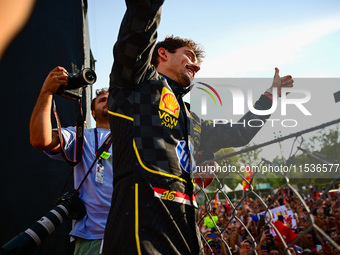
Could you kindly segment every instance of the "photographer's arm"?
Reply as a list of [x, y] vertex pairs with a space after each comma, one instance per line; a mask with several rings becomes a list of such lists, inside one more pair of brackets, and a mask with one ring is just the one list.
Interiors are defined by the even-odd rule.
[[52, 132], [51, 115], [51, 111], [53, 95], [58, 89], [62, 85], [67, 85], [67, 77], [66, 70], [62, 67], [56, 67], [50, 72], [45, 81], [41, 90], [32, 114], [30, 122], [30, 141], [33, 146], [38, 149], [45, 150], [49, 152], [56, 153], [60, 152], [60, 147], [58, 134], [56, 132]]

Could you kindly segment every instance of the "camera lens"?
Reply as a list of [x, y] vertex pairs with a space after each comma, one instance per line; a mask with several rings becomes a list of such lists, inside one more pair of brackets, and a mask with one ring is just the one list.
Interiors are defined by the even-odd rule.
[[87, 84], [92, 85], [94, 82], [95, 84], [96, 79], [96, 75], [94, 71], [93, 70], [89, 68], [85, 68], [82, 72], [83, 74], [83, 78]]
[[94, 75], [90, 72], [86, 72], [85, 75], [86, 79], [91, 81], [95, 79]]

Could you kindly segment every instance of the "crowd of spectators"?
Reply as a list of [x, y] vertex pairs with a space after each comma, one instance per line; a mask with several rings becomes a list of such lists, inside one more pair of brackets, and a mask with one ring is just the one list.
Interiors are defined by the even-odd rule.
[[[287, 246], [291, 254], [330, 255], [339, 255], [340, 251], [333, 246], [328, 238], [332, 239], [336, 244], [340, 245], [340, 239], [338, 235], [340, 232], [340, 211], [339, 207], [340, 199], [340, 192], [329, 194], [320, 198], [320, 193], [314, 192], [303, 197], [303, 202], [290, 190], [288, 188], [279, 190], [275, 195], [270, 195], [264, 199], [246, 197], [238, 203], [232, 202], [228, 199], [222, 202], [215, 203], [214, 199], [200, 206], [198, 217], [198, 225], [202, 235], [202, 240], [206, 254], [236, 254], [241, 255], [252, 254], [267, 255], [275, 255], [288, 254]], [[296, 223], [293, 228], [292, 221], [285, 221], [281, 215], [277, 220], [269, 225], [270, 219], [259, 216], [259, 212], [267, 211], [283, 205], [288, 205], [293, 213]], [[326, 235], [317, 230], [315, 226], [319, 227]], [[280, 235], [275, 234], [280, 231]]]

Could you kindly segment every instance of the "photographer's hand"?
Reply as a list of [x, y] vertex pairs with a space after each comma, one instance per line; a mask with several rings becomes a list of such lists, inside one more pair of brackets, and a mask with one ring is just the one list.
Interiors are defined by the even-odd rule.
[[66, 87], [67, 83], [68, 77], [66, 69], [58, 66], [58, 67], [55, 68], [50, 72], [45, 80], [45, 81], [41, 90], [41, 94], [44, 93], [50, 94], [52, 95], [57, 92], [59, 88], [61, 85], [65, 85]]
[[67, 85], [67, 74], [66, 70], [62, 67], [56, 67], [50, 72], [45, 81], [41, 90], [34, 109], [31, 117], [30, 124], [30, 141], [33, 146], [38, 149], [45, 150], [49, 152], [55, 153], [59, 153], [61, 151], [59, 139], [57, 132], [52, 132], [51, 116], [51, 112], [53, 95], [58, 90], [61, 85]]

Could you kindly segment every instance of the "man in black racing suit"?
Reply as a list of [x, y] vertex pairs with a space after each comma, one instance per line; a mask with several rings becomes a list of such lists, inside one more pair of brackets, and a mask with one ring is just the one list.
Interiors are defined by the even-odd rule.
[[[203, 254], [203, 248], [195, 218], [197, 205], [193, 195], [193, 183], [190, 177], [190, 172], [195, 164], [193, 159], [198, 150], [207, 150], [214, 151], [223, 147], [233, 147], [246, 145], [253, 138], [260, 128], [222, 125], [213, 126], [211, 122], [201, 120], [193, 113], [189, 112], [182, 98], [189, 90], [195, 74], [200, 68], [200, 63], [203, 51], [191, 40], [169, 37], [155, 47], [163, 0], [126, 0], [127, 9], [120, 28], [118, 39], [114, 47], [114, 62], [110, 78], [110, 94], [108, 100], [113, 149], [114, 190], [105, 233], [103, 254]], [[280, 78], [277, 69], [272, 87], [291, 86], [293, 82], [290, 76]], [[262, 95], [255, 105], [255, 109], [264, 110], [271, 107], [270, 95]], [[270, 116], [258, 116], [249, 112], [242, 119], [259, 119], [264, 121]]]

